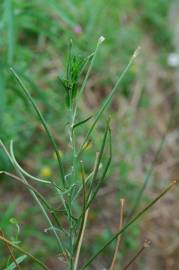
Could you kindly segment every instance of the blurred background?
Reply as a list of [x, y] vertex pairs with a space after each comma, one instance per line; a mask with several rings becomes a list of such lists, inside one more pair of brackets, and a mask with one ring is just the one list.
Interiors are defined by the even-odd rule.
[[[8, 146], [11, 139], [14, 140], [16, 158], [27, 171], [42, 178], [56, 177], [57, 166], [53, 151], [49, 145], [45, 135], [30, 106], [22, 94], [10, 71], [10, 67], [14, 67], [18, 72], [43, 113], [53, 132], [66, 167], [70, 162], [66, 128], [67, 120], [63, 89], [58, 84], [58, 76], [64, 74], [69, 43], [72, 38], [76, 53], [85, 57], [93, 52], [99, 37], [104, 35], [105, 39], [97, 57], [80, 106], [80, 114], [85, 118], [98, 108], [101, 102], [111, 89], [137, 47], [141, 47], [140, 53], [135, 62], [121, 82], [118, 93], [112, 103], [110, 110], [112, 116], [111, 125], [113, 140], [113, 160], [110, 171], [95, 203], [90, 212], [83, 257], [88, 257], [100, 248], [117, 230], [119, 221], [120, 199], [125, 197], [125, 216], [131, 211], [146, 176], [150, 174], [150, 178], [142, 199], [142, 206], [157, 195], [172, 180], [178, 180], [179, 166], [179, 133], [178, 126], [179, 108], [178, 104], [179, 82], [179, 2], [172, 0], [109, 0], [60, 0], [0, 0], [0, 138]], [[136, 252], [145, 238], [151, 239], [152, 244], [133, 265], [131, 269], [147, 269], [177, 270], [179, 266], [179, 221], [178, 188], [176, 188], [164, 197], [144, 218], [130, 229], [123, 237], [119, 254], [120, 265], [124, 265]], [[56, 251], [55, 242], [49, 233], [44, 232], [46, 225], [37, 207], [26, 190], [21, 184], [1, 175], [0, 180], [0, 227], [10, 239], [15, 239], [34, 254], [49, 265], [50, 269], [57, 269], [60, 264]], [[105, 269], [111, 260], [114, 245], [105, 252], [103, 257], [96, 260], [90, 269]], [[0, 148], [0, 170], [12, 171], [10, 163], [4, 152]], [[101, 138], [101, 129], [99, 125], [91, 138], [92, 144], [97, 145]], [[0, 263], [0, 268], [3, 269], [7, 250], [0, 242], [0, 256], [4, 258]], [[86, 158], [90, 166], [95, 158], [88, 148]], [[32, 269], [33, 265], [27, 265], [25, 269]], [[48, 198], [49, 194], [44, 189], [44, 194]]]

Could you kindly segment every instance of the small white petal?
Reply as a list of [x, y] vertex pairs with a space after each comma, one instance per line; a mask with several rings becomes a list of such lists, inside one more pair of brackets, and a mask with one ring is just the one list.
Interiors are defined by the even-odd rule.
[[104, 36], [100, 36], [99, 41], [99, 43], [101, 43], [105, 40]]

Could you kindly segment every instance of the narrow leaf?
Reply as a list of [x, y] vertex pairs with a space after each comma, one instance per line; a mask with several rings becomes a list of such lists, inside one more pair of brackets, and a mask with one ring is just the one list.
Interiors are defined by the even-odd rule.
[[91, 116], [90, 116], [87, 118], [73, 125], [73, 130], [77, 127], [81, 125], [82, 125], [90, 120], [93, 116], [92, 114]]
[[94, 121], [85, 138], [78, 155], [82, 152], [83, 146], [86, 142], [94, 129], [103, 112], [106, 110], [111, 103], [113, 97], [116, 92], [117, 92], [118, 88], [119, 85], [125, 75], [133, 63], [138, 54], [139, 48], [136, 49], [136, 50], [129, 61], [129, 62], [125, 68], [124, 69], [116, 83], [113, 88], [111, 92], [104, 101], [102, 105], [99, 109], [94, 118]]
[[13, 141], [11, 141], [10, 144], [10, 153], [13, 158], [15, 164], [22, 173], [31, 179], [36, 181], [39, 182], [47, 184], [49, 184], [52, 182], [50, 181], [49, 181], [35, 177], [30, 174], [27, 172], [20, 166], [15, 157], [13, 149]]
[[87, 208], [90, 207], [90, 206], [95, 198], [96, 198], [96, 196], [100, 188], [101, 184], [102, 184], [110, 166], [112, 158], [112, 151], [111, 147], [112, 149], [111, 140], [111, 132], [109, 132], [110, 136], [109, 135], [110, 139], [110, 155], [107, 162], [101, 177], [98, 182], [92, 195], [91, 196], [89, 202], [88, 200]]
[[12, 73], [18, 82], [26, 97], [31, 104], [38, 117], [44, 128], [48, 137], [55, 152], [58, 162], [63, 186], [65, 186], [65, 183], [64, 170], [61, 158], [55, 141], [53, 136], [52, 135], [47, 123], [33, 99], [22, 81], [14, 69], [11, 67], [10, 69]]
[[[17, 258], [16, 257], [16, 262], [19, 264], [23, 262], [27, 257], [27, 255], [23, 255], [21, 256]], [[16, 269], [16, 266], [14, 262], [12, 263], [7, 267], [3, 270], [12, 270]]]
[[92, 193], [93, 185], [96, 180], [97, 175], [99, 170], [100, 164], [102, 160], [103, 155], [105, 146], [108, 133], [109, 129], [109, 120], [106, 125], [106, 127], [104, 135], [101, 146], [97, 161], [96, 166], [94, 172], [94, 173], [91, 184], [90, 190], [88, 196], [88, 201], [89, 203], [89, 198], [92, 196], [94, 200], [94, 195], [92, 195]]

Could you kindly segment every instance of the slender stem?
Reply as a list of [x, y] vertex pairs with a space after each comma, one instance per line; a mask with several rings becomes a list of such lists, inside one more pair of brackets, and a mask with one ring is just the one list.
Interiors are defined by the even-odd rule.
[[105, 177], [111, 163], [111, 157], [109, 157], [109, 158], [106, 165], [102, 175], [96, 186], [96, 187], [93, 193], [92, 194], [90, 193], [91, 195], [88, 201], [86, 208], [90, 207], [90, 206], [96, 197], [96, 196], [103, 181]]
[[[120, 235], [117, 239], [115, 250], [112, 261], [111, 265], [109, 270], [114, 270], [115, 265], [117, 257], [117, 254], [118, 252], [121, 239], [121, 237]], [[120, 201], [121, 204], [120, 217], [119, 229], [120, 231], [123, 225], [124, 208], [124, 201], [126, 200], [122, 199]]]
[[99, 109], [96, 114], [94, 121], [89, 130], [82, 144], [79, 152], [78, 155], [80, 155], [83, 151], [84, 144], [88, 141], [89, 137], [94, 129], [98, 121], [102, 114], [108, 107], [111, 103], [113, 97], [116, 92], [121, 81], [133, 63], [138, 54], [140, 48], [138, 47], [135, 51], [131, 58], [130, 58], [129, 62], [125, 68], [124, 69], [117, 81], [113, 88], [111, 92], [104, 101]]
[[81, 248], [83, 239], [86, 226], [88, 216], [89, 210], [89, 208], [88, 208], [85, 213], [83, 225], [79, 241], [76, 254], [74, 265], [74, 270], [77, 270], [79, 258]]
[[[96, 180], [98, 174], [101, 161], [103, 156], [104, 150], [106, 144], [106, 140], [108, 135], [109, 129], [109, 121], [108, 121], [106, 126], [105, 131], [102, 142], [101, 146], [97, 160], [96, 166], [94, 172], [94, 173], [91, 184], [87, 200], [88, 202], [88, 206], [89, 204], [92, 196], [93, 200], [96, 195], [98, 191], [98, 186], [99, 188], [100, 184], [99, 182], [98, 184], [94, 193], [95, 194], [92, 194], [93, 188], [93, 186]], [[90, 196], [90, 200], [89, 198]]]
[[28, 252], [26, 251], [22, 248], [13, 243], [4, 237], [0, 235], [0, 240], [4, 242], [6, 244], [7, 244], [12, 247], [24, 254], [25, 254], [29, 257], [34, 261], [40, 265], [40, 267], [41, 265], [43, 269], [48, 270], [50, 269], [45, 265], [45, 264], [35, 257]]
[[52, 209], [52, 208], [47, 202], [41, 193], [38, 192], [33, 186], [28, 183], [24, 182], [23, 179], [22, 179], [19, 177], [11, 173], [4, 171], [0, 171], [0, 174], [4, 174], [18, 181], [27, 187], [27, 188], [32, 190], [41, 200], [47, 208], [47, 209], [51, 211]]
[[[8, 243], [5, 243], [7, 248], [9, 252], [11, 257], [15, 264], [17, 269], [20, 270], [21, 270], [21, 269], [18, 263], [17, 262], [15, 257]], [[0, 234], [3, 238], [4, 236], [2, 229], [1, 231], [0, 229]]]
[[[71, 174], [74, 182], [76, 183], [76, 173], [77, 161], [76, 150], [75, 133], [73, 128], [75, 119], [74, 104], [75, 103], [70, 104], [72, 105], [70, 109], [70, 122], [69, 133], [70, 141], [72, 149], [72, 155], [73, 157], [71, 170]], [[72, 207], [71, 192], [68, 197], [67, 205], [67, 209], [69, 210], [68, 216], [69, 228], [69, 235], [70, 253], [71, 253], [69, 265], [70, 269], [71, 270], [73, 269], [73, 261], [74, 247], [73, 242], [74, 234], [73, 219], [72, 221], [71, 211]]]
[[[92, 172], [86, 177], [85, 181], [85, 185], [89, 183], [91, 178], [93, 177], [97, 162], [99, 153], [97, 151], [96, 156], [94, 163], [94, 166]], [[73, 199], [74, 200], [78, 197], [80, 193], [83, 188], [83, 185], [81, 188], [80, 186], [76, 194]]]
[[92, 54], [92, 58], [89, 66], [85, 77], [82, 85], [78, 95], [77, 98], [77, 100], [74, 112], [73, 120], [73, 124], [74, 124], [76, 116], [77, 110], [78, 105], [80, 100], [82, 96], [88, 80], [90, 74], [96, 58], [99, 48], [102, 43], [105, 39], [105, 38], [101, 36], [98, 40], [96, 48], [93, 55]]
[[142, 247], [140, 249], [136, 254], [130, 261], [123, 269], [124, 270], [130, 269], [128, 268], [135, 262], [133, 261], [137, 261], [136, 260], [141, 254], [144, 250], [146, 248], [150, 247], [150, 241], [149, 240], [145, 240]]
[[14, 155], [14, 161], [19, 170], [26, 176], [31, 179], [36, 181], [39, 182], [46, 184], [51, 184], [51, 181], [46, 180], [38, 178], [33, 176], [27, 172], [20, 166], [15, 157]]
[[86, 194], [85, 177], [85, 173], [84, 168], [83, 161], [81, 161], [81, 176], [82, 180], [83, 196], [83, 206], [82, 213], [81, 217], [82, 217], [81, 223], [77, 240], [76, 244], [77, 248], [75, 259], [74, 266], [74, 270], [78, 270], [77, 269], [79, 258], [83, 238], [86, 225], [87, 218], [89, 209], [86, 210]]
[[79, 231], [75, 247], [75, 251], [77, 248], [79, 243], [82, 230], [84, 223], [86, 209], [86, 191], [85, 180], [85, 176], [83, 163], [81, 160], [80, 164], [81, 162], [80, 166], [81, 164], [81, 173], [82, 183], [83, 199], [83, 203], [82, 212], [78, 219], [79, 219], [79, 221], [81, 220]]
[[[62, 251], [64, 254], [65, 252], [65, 251], [63, 247], [62, 243], [49, 217], [44, 207], [38, 198], [34, 191], [29, 188], [29, 191], [32, 195], [39, 206], [47, 221], [52, 229], [53, 232], [57, 240], [59, 247]], [[22, 180], [23, 180], [25, 184], [29, 184], [28, 183], [26, 179], [19, 169], [17, 167], [14, 162], [13, 157], [12, 158], [5, 146], [0, 139], [0, 147], [1, 145], [3, 149], [7, 155], [13, 166], [16, 171], [19, 175]]]

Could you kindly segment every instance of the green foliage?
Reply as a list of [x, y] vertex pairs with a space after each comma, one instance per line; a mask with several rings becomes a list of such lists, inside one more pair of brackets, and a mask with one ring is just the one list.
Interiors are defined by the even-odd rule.
[[169, 51], [172, 47], [171, 39], [171, 35], [170, 28], [169, 30], [167, 19], [169, 6], [175, 1], [166, 0], [150, 1], [135, 0], [136, 6], [140, 9], [141, 15], [141, 23], [146, 31], [150, 31], [152, 33], [154, 40], [158, 45], [162, 45], [165, 49], [169, 49]]
[[[60, 253], [60, 257], [64, 259], [61, 253], [65, 253], [69, 270], [73, 265], [85, 221], [85, 214], [88, 207], [93, 207], [97, 195], [101, 187], [107, 187], [110, 174], [112, 180], [119, 179], [115, 183], [118, 193], [118, 197], [125, 197], [128, 202], [128, 209], [125, 214], [128, 215], [141, 188], [139, 184], [132, 175], [135, 169], [136, 161], [145, 154], [148, 149], [150, 142], [145, 133], [145, 126], [130, 130], [135, 117], [131, 107], [122, 119], [118, 117], [118, 111], [113, 108], [114, 95], [117, 107], [121, 105], [123, 100], [129, 105], [133, 91], [133, 87], [137, 79], [137, 65], [133, 65], [134, 56], [127, 66], [127, 63], [133, 52], [146, 37], [153, 38], [153, 44], [159, 48], [164, 58], [172, 48], [171, 35], [167, 23], [167, 15], [170, 5], [170, 1], [111, 0], [87, 1], [69, 1], [45, 0], [33, 1], [3, 0], [0, 4], [0, 11], [2, 15], [0, 19], [0, 100], [0, 139], [8, 146], [11, 139], [15, 141], [15, 154], [12, 142], [10, 149], [4, 150], [0, 148], [0, 171], [16, 171], [17, 186], [29, 190], [36, 202], [27, 212], [17, 216], [17, 221], [13, 218], [16, 214], [14, 202], [9, 208], [5, 201], [0, 218], [1, 229], [6, 230], [6, 236], [15, 244], [14, 230], [20, 221], [23, 225], [20, 238], [27, 244], [25, 250], [29, 249], [28, 238], [37, 238], [37, 247], [31, 250], [41, 259], [45, 259], [48, 245], [48, 254]], [[110, 243], [112, 235], [107, 228], [96, 240], [95, 247], [89, 246], [86, 252], [91, 255], [93, 260], [97, 253], [113, 252], [113, 244], [107, 251], [102, 248]], [[100, 107], [91, 111], [85, 102], [84, 110], [80, 107], [82, 100], [83, 94], [88, 95], [89, 88], [88, 83], [89, 78], [91, 86], [97, 94], [101, 93], [98, 103]], [[128, 250], [136, 249], [139, 233], [139, 223], [130, 226], [130, 234], [126, 234], [124, 248], [120, 256]], [[145, 110], [150, 104], [150, 97], [144, 89], [137, 105], [141, 110]], [[45, 227], [37, 234], [35, 229], [31, 226], [32, 222], [37, 227]], [[102, 40], [95, 43], [101, 35], [106, 36], [106, 40], [101, 47]], [[39, 216], [39, 208], [42, 212], [49, 226]], [[112, 104], [111, 121], [107, 110]], [[75, 45], [68, 47], [69, 40], [74, 40]], [[28, 216], [32, 216], [28, 224], [23, 224]], [[11, 73], [10, 67], [19, 83], [16, 83]], [[7, 269], [13, 269], [14, 265], [12, 261]], [[42, 136], [43, 132], [42, 125], [48, 136]], [[112, 139], [110, 125], [114, 128]], [[3, 174], [3, 180], [10, 176]], [[20, 262], [24, 256], [16, 258]], [[103, 88], [107, 97], [102, 100], [104, 95]], [[29, 113], [32, 104], [33, 113]], [[98, 85], [93, 87], [96, 80]], [[112, 149], [114, 160], [112, 163]], [[24, 164], [28, 172], [23, 169]], [[89, 51], [93, 52], [87, 57]], [[80, 163], [82, 158], [84, 166]], [[38, 267], [34, 262], [33, 267]], [[66, 66], [63, 72], [62, 66]], [[108, 88], [112, 88], [109, 94]], [[67, 224], [64, 229], [63, 223]]]
[[[24, 261], [27, 257], [27, 255], [23, 255], [21, 256], [17, 258], [16, 257], [16, 261], [18, 265]], [[12, 263], [7, 267], [3, 270], [12, 270], [16, 269], [16, 266], [14, 262]]]

